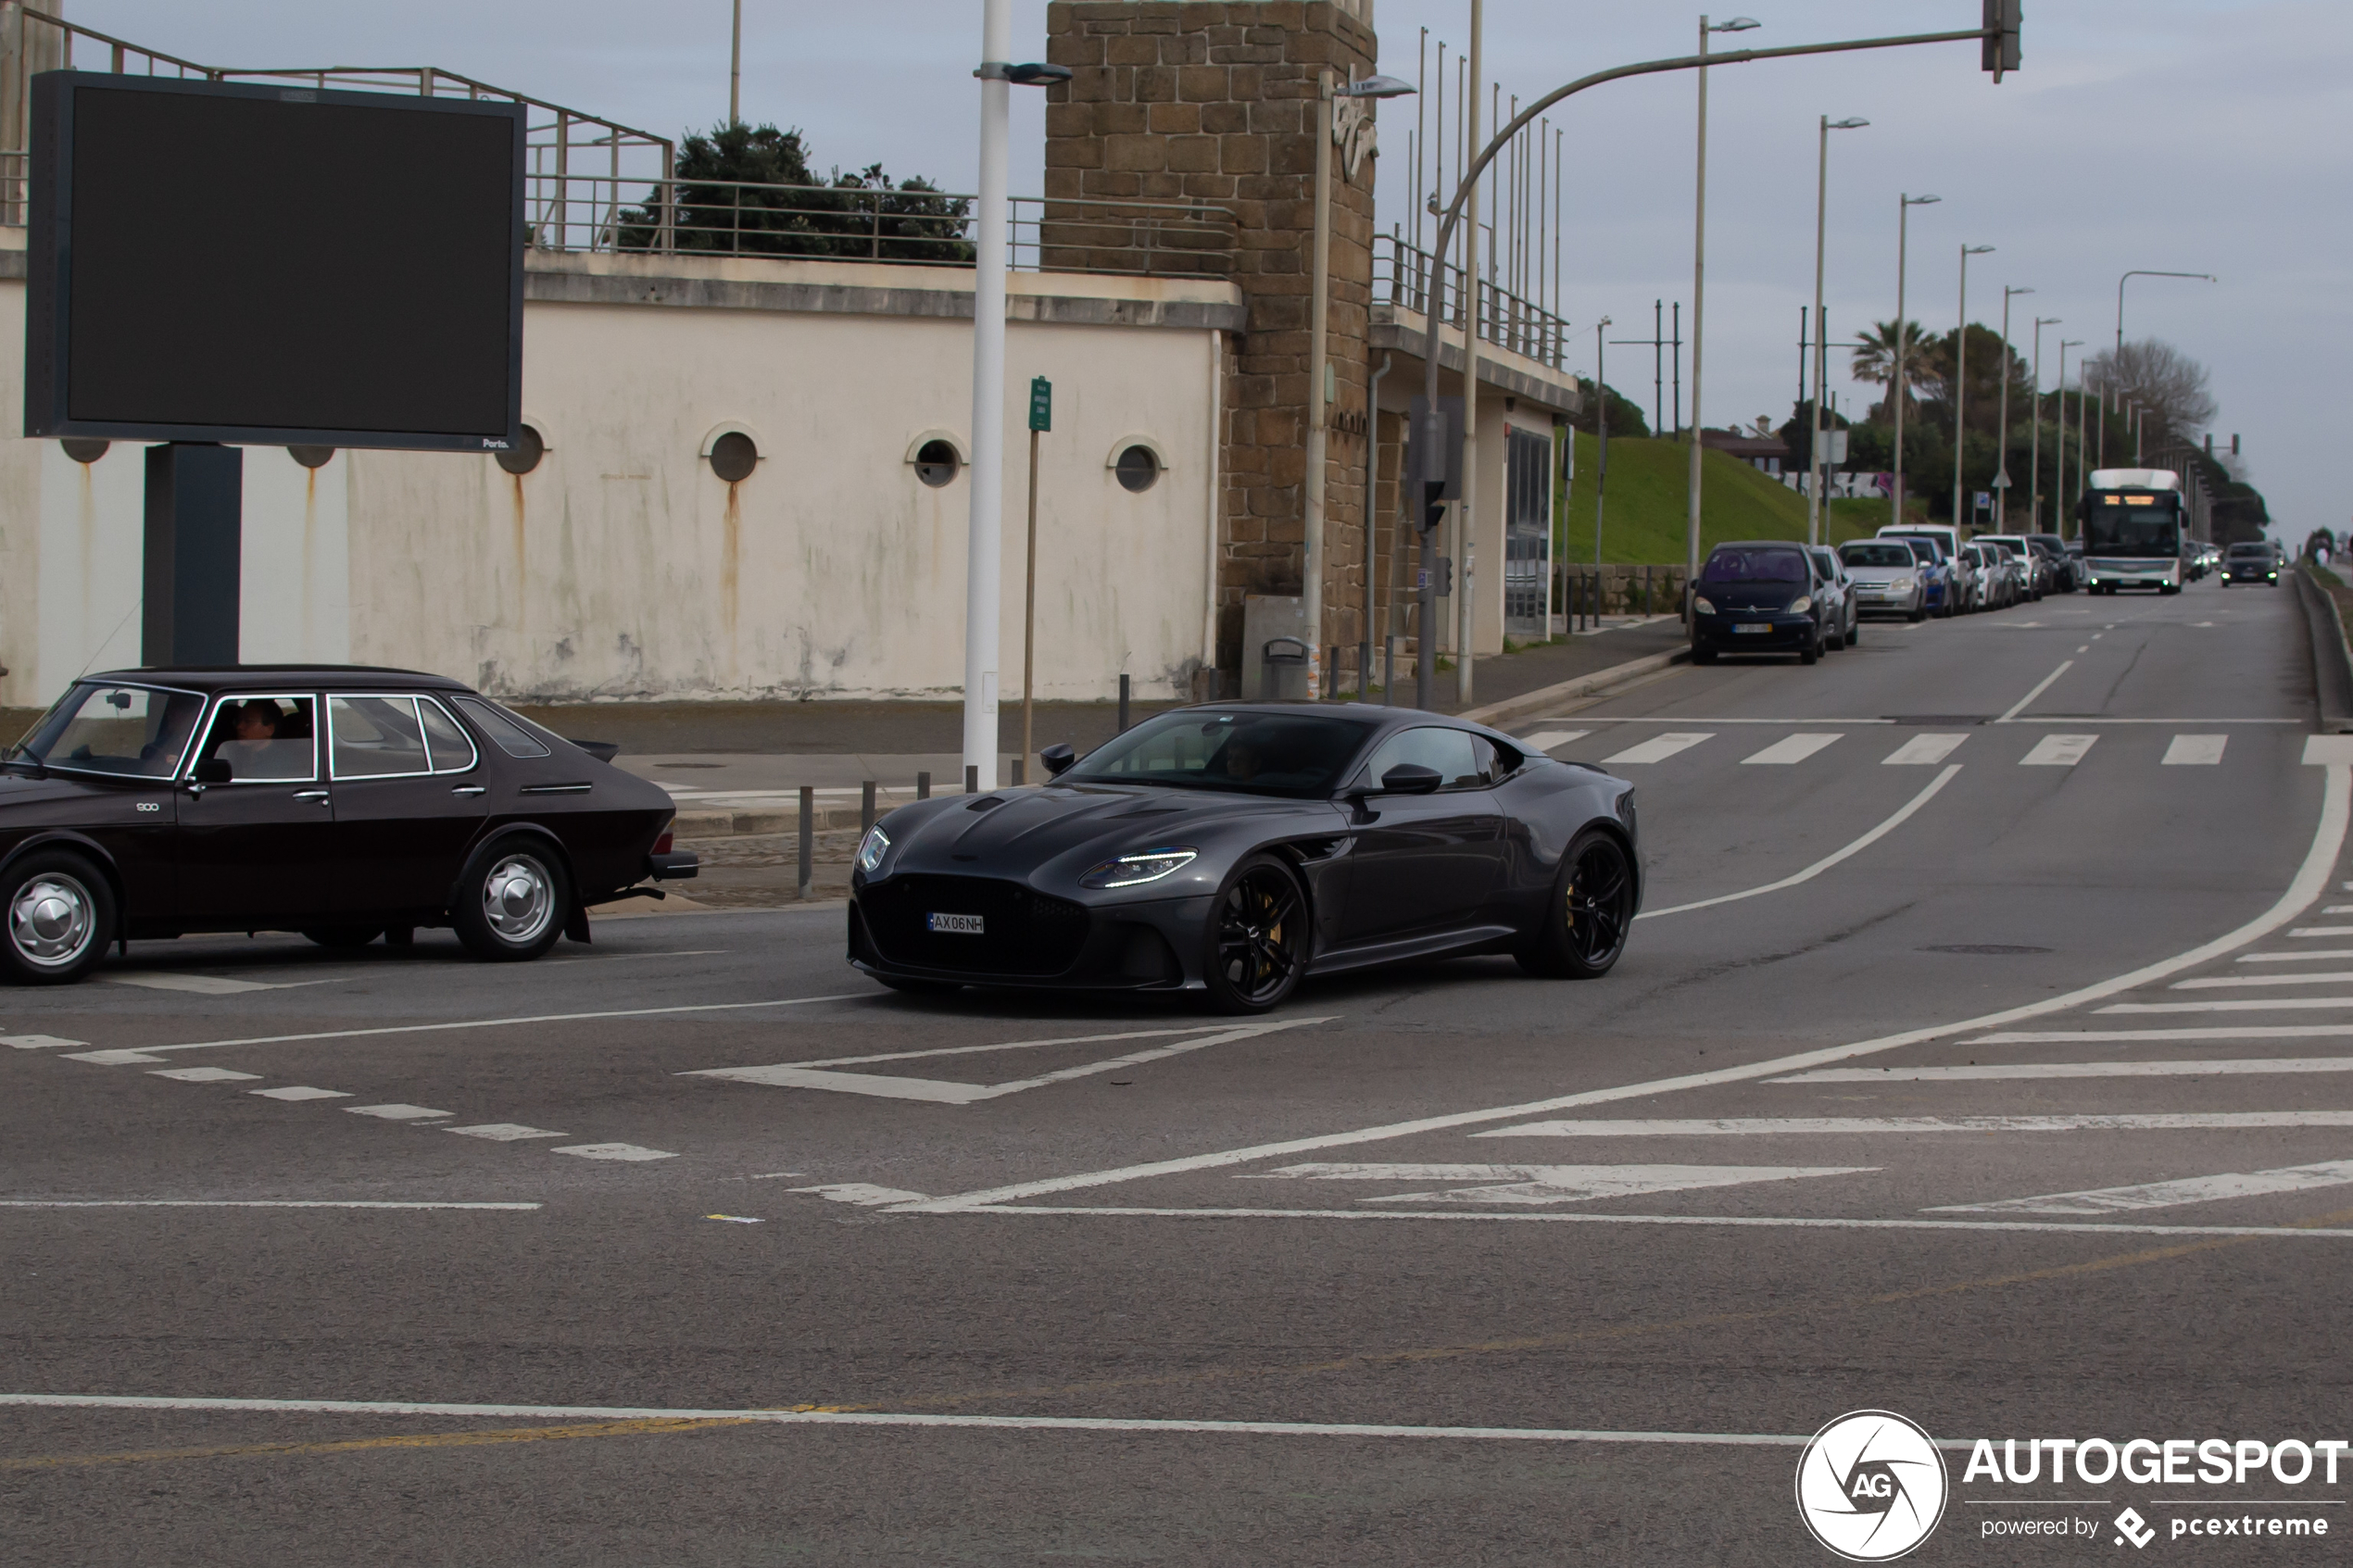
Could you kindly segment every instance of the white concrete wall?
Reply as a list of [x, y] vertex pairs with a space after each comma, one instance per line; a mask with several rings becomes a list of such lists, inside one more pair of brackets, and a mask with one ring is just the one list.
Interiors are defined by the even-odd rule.
[[[971, 324], [949, 316], [534, 301], [525, 314], [525, 414], [549, 445], [538, 470], [513, 477], [484, 456], [354, 451], [306, 470], [277, 448], [249, 448], [245, 470], [244, 658], [390, 663], [451, 674], [501, 694], [560, 698], [947, 697], [961, 693], [968, 472], [940, 490], [921, 484], [906, 458], [918, 434], [937, 430], [969, 448]], [[1017, 699], [1022, 643], [1028, 380], [1041, 373], [1055, 383], [1054, 428], [1041, 452], [1038, 665], [1041, 697], [1102, 697], [1125, 671], [1147, 696], [1181, 692], [1204, 652], [1216, 334], [1208, 329], [1026, 321], [1018, 297], [1008, 348], [1003, 644], [1004, 697]], [[0, 439], [0, 706], [44, 705], [82, 668], [137, 662], [144, 458], [125, 443], [85, 468], [51, 443]], [[20, 428], [22, 283], [0, 282], [0, 432]], [[1146, 435], [1173, 463], [1151, 491], [1128, 494], [1107, 467], [1115, 442]], [[749, 480], [723, 484], [701, 456], [726, 428], [751, 434], [762, 458]], [[854, 282], [970, 291], [970, 273], [869, 266], [838, 270]], [[1029, 278], [1015, 288], [1132, 301], [1149, 281]], [[701, 262], [714, 277], [824, 276], [824, 263]], [[632, 274], [695, 269], [694, 262], [645, 259]]]

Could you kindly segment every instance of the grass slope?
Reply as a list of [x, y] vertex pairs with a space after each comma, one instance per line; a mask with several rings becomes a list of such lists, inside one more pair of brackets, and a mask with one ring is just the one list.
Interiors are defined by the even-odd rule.
[[[1680, 443], [1650, 439], [1612, 438], [1601, 558], [1609, 563], [1681, 563], [1686, 558], [1689, 448]], [[1727, 540], [1768, 538], [1803, 539], [1806, 529], [1806, 499], [1780, 482], [1733, 458], [1711, 450], [1703, 455], [1703, 546]], [[1562, 558], [1570, 563], [1593, 560], [1595, 476], [1599, 460], [1595, 435], [1576, 433], [1576, 475], [1556, 540]], [[1875, 500], [1833, 500], [1829, 536], [1831, 543], [1869, 535], [1891, 520], [1887, 502]], [[1915, 502], [1915, 519], [1926, 515]]]

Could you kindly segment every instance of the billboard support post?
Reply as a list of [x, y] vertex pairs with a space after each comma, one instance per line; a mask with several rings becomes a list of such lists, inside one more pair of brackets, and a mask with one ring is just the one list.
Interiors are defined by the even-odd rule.
[[148, 446], [145, 458], [144, 583], [141, 663], [151, 666], [232, 665], [239, 662], [243, 448], [212, 444], [174, 442]]

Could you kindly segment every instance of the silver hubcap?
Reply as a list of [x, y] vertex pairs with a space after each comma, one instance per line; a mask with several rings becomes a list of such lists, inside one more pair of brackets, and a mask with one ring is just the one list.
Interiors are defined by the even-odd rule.
[[83, 955], [95, 936], [93, 905], [88, 890], [75, 877], [52, 872], [37, 875], [19, 888], [7, 912], [9, 940], [18, 954], [30, 964], [45, 969], [67, 968]]
[[516, 854], [504, 857], [490, 871], [484, 886], [483, 902], [484, 916], [492, 931], [503, 940], [522, 947], [542, 935], [555, 916], [552, 879], [544, 865], [531, 856]]

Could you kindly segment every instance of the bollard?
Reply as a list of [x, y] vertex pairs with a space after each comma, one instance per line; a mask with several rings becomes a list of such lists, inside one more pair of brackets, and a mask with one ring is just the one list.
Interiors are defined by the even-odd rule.
[[1394, 706], [1395, 696], [1395, 665], [1397, 639], [1393, 634], [1384, 638], [1384, 681], [1383, 706]]
[[977, 780], [977, 764], [967, 764], [964, 772], [964, 792], [968, 795], [977, 794], [979, 790]]
[[1124, 733], [1130, 725], [1131, 676], [1123, 672], [1119, 678], [1117, 719], [1119, 732]]
[[1026, 758], [1014, 758], [1011, 764], [1011, 775], [1010, 784], [1014, 786], [1020, 786], [1026, 784]]
[[810, 898], [812, 891], [814, 792], [813, 786], [802, 785], [799, 790], [798, 897], [804, 900]]
[[927, 771], [918, 771], [916, 777], [916, 799], [926, 800], [930, 798], [932, 786], [932, 775]]
[[1335, 700], [1339, 686], [1339, 646], [1335, 645], [1327, 649], [1327, 672], [1321, 695], [1322, 700]]
[[874, 826], [876, 815], [876, 782], [872, 780], [862, 781], [862, 790], [861, 835], [862, 840], [864, 836]]
[[1371, 641], [1367, 638], [1360, 641], [1358, 647], [1359, 660], [1357, 690], [1358, 702], [1370, 702], [1370, 676], [1373, 666]]

